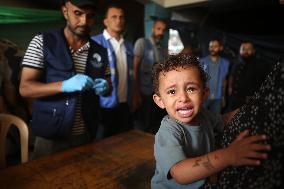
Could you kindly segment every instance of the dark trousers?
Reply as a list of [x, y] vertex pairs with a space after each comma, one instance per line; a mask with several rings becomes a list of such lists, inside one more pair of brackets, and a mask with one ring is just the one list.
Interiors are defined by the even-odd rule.
[[152, 95], [141, 95], [142, 99], [142, 103], [141, 105], [135, 114], [135, 125], [136, 129], [142, 130], [154, 134], [157, 132], [160, 126], [162, 118], [166, 115], [166, 111], [160, 108], [154, 103]]
[[70, 136], [69, 138], [61, 139], [47, 139], [42, 137], [36, 136], [35, 140], [33, 156], [32, 158], [34, 159], [51, 154], [68, 149], [79, 146], [85, 144], [92, 142], [88, 132], [85, 133], [80, 135]]
[[113, 108], [101, 108], [101, 123], [103, 127], [103, 137], [107, 137], [121, 133], [129, 130], [133, 128], [133, 124], [132, 123], [130, 114], [129, 107], [127, 103], [120, 103], [117, 107]]

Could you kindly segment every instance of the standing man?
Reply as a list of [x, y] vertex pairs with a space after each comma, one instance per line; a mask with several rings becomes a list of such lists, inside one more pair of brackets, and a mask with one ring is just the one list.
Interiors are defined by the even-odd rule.
[[200, 60], [201, 64], [203, 64], [205, 71], [210, 75], [210, 79], [208, 83], [210, 91], [210, 94], [208, 99], [204, 104], [205, 107], [211, 111], [217, 113], [221, 113], [222, 108], [225, 106], [225, 94], [227, 82], [227, 77], [229, 70], [229, 66], [230, 64], [228, 60], [220, 56], [219, 54], [222, 49], [222, 45], [219, 39], [212, 39], [209, 43], [209, 55], [205, 57]]
[[137, 123], [136, 127], [143, 130], [148, 132], [155, 133], [158, 131], [162, 117], [164, 116], [166, 112], [158, 108], [153, 101], [153, 94], [151, 73], [153, 64], [161, 62], [165, 60], [167, 56], [167, 48], [161, 45], [161, 41], [165, 33], [166, 29], [166, 22], [160, 19], [156, 19], [154, 23], [152, 30], [152, 34], [150, 38], [141, 38], [136, 41], [134, 49], [134, 88], [133, 105], [133, 109], [136, 110], [137, 108]]
[[230, 75], [228, 84], [229, 84], [228, 90], [229, 96], [229, 111], [233, 109], [237, 108], [244, 104], [248, 102], [248, 101], [254, 93], [260, 86], [265, 79], [267, 74], [271, 71], [271, 65], [266, 64], [261, 60], [255, 56], [255, 49], [253, 43], [248, 41], [249, 42], [243, 42], [240, 47], [239, 56], [235, 62]]
[[23, 67], [20, 86], [20, 92], [22, 96], [34, 98], [32, 119], [31, 124], [33, 132], [36, 136], [34, 150], [34, 158], [49, 154], [86, 143], [91, 141], [91, 137], [94, 136], [96, 128], [98, 104], [98, 95], [103, 95], [107, 93], [110, 88], [106, 79], [110, 76], [107, 58], [107, 53], [104, 48], [90, 39], [89, 35], [90, 31], [90, 27], [94, 24], [95, 6], [94, 2], [90, 0], [67, 0], [62, 2], [61, 8], [63, 15], [66, 20], [66, 26], [62, 29], [52, 30], [35, 36], [30, 43], [25, 55], [22, 63]]
[[132, 128], [133, 126], [130, 120], [130, 115], [129, 106], [132, 98], [131, 97], [133, 74], [133, 46], [123, 38], [122, 32], [123, 32], [125, 24], [125, 17], [124, 10], [117, 4], [112, 4], [107, 7], [105, 14], [104, 24], [106, 28], [102, 33], [92, 38], [94, 40], [98, 43], [105, 47], [108, 51], [108, 58], [110, 63], [111, 73], [111, 80], [113, 88], [111, 95], [106, 97], [100, 97], [100, 101], [102, 109], [102, 124], [104, 128], [104, 137], [106, 137], [120, 133], [128, 130]]

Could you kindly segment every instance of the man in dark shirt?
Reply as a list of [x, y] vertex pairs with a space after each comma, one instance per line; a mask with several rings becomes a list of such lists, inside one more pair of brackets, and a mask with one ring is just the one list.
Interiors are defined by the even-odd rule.
[[255, 50], [254, 45], [250, 42], [243, 42], [240, 47], [240, 56], [233, 65], [229, 79], [229, 86], [228, 90], [229, 96], [229, 108], [232, 110], [242, 105], [247, 102], [254, 93], [260, 86], [264, 80], [270, 69], [270, 66], [269, 66], [255, 56]]
[[50, 30], [35, 36], [30, 43], [22, 62], [23, 67], [21, 77], [20, 88], [20, 94], [24, 97], [32, 98], [33, 101], [31, 126], [35, 139], [33, 158], [37, 158], [46, 155], [91, 142], [95, 136], [99, 118], [99, 96], [107, 94], [110, 90], [110, 71], [107, 56], [107, 51], [102, 46], [91, 40], [90, 36], [91, 28], [95, 22], [95, 2], [91, 0], [63, 0], [61, 6], [61, 11], [67, 23], [64, 28]]

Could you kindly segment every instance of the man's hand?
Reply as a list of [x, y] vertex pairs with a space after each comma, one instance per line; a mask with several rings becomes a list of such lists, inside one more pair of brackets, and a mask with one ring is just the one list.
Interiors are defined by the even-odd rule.
[[98, 79], [95, 79], [92, 87], [96, 94], [97, 95], [102, 95], [106, 94], [109, 88], [108, 82], [104, 79], [100, 78], [96, 78]]
[[132, 105], [131, 112], [135, 112], [141, 105], [142, 104], [142, 100], [141, 95], [139, 89], [136, 89], [135, 91], [134, 89], [132, 101]]
[[67, 93], [78, 92], [86, 90], [92, 88], [93, 84], [93, 81], [89, 76], [81, 74], [76, 74], [76, 75], [67, 80], [64, 80], [62, 83], [61, 91]]

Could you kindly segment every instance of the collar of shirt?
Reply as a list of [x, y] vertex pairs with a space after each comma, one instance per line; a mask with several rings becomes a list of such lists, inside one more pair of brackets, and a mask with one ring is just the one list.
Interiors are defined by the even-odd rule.
[[153, 45], [160, 48], [162, 45], [160, 40], [155, 41], [153, 37], [148, 38], [150, 39], [150, 41], [152, 44]]
[[117, 39], [116, 39], [109, 34], [106, 29], [103, 31], [103, 34], [106, 39], [107, 40], [111, 40], [115, 41], [120, 44], [122, 44], [124, 41], [123, 37], [121, 34], [120, 39], [118, 42]]
[[70, 49], [72, 54], [76, 53], [80, 53], [86, 51], [88, 51], [90, 47], [90, 42], [89, 41], [86, 43], [76, 51], [74, 49], [73, 50], [71, 46], [69, 46]]

